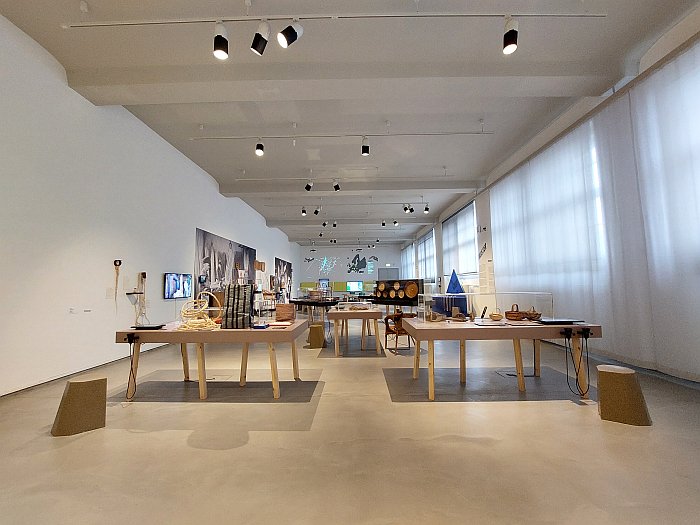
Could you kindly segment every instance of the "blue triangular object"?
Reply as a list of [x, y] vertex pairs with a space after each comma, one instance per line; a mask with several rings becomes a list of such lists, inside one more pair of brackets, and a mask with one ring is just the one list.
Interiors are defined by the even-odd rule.
[[453, 270], [447, 290], [447, 293], [464, 293], [464, 290], [458, 278], [455, 270]]

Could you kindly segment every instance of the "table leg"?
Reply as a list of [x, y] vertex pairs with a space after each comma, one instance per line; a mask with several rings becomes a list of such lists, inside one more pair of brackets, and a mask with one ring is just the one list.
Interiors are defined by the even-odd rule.
[[268, 348], [270, 361], [271, 373], [273, 389], [273, 399], [279, 399], [280, 393], [278, 373], [276, 355], [274, 347], [272, 343], [268, 343]]
[[249, 350], [249, 343], [244, 343], [243, 345], [241, 362], [240, 377], [240, 386], [243, 387], [246, 385], [247, 373], [247, 369]]
[[378, 320], [374, 318], [374, 327], [375, 335], [376, 349], [377, 355], [381, 355], [381, 345], [379, 333], [379, 329]]
[[126, 399], [130, 401], [134, 397], [136, 389], [136, 381], [141, 343], [135, 340], [133, 348], [133, 355], [131, 361], [131, 365], [127, 391], [126, 395]]
[[365, 349], [365, 344], [366, 324], [366, 320], [362, 318], [361, 342], [361, 350], [364, 351]]
[[296, 380], [300, 380], [298, 357], [295, 341], [292, 341], [291, 346], [292, 357], [293, 365], [294, 379]]
[[518, 388], [520, 392], [525, 392], [525, 385], [523, 367], [522, 353], [521, 348], [521, 344], [519, 339], [513, 339], [514, 353], [515, 357], [516, 371], [518, 383]]
[[459, 343], [460, 347], [460, 384], [466, 384], [466, 341], [460, 339]]
[[189, 362], [187, 348], [187, 343], [181, 343], [181, 350], [183, 366], [184, 381], [190, 381], [189, 370]]
[[367, 324], [367, 335], [369, 336], [373, 335], [372, 334], [371, 324], [369, 319], [366, 320]]
[[342, 331], [342, 328], [339, 330], [339, 326], [340, 322], [338, 319], [334, 320], [334, 338], [335, 356], [338, 357], [340, 356], [339, 345], [339, 331], [341, 331]]
[[414, 366], [413, 369], [413, 379], [417, 379], [419, 375], [420, 361], [420, 352], [421, 348], [420, 347], [421, 343], [420, 340], [416, 339], [415, 342]]
[[349, 320], [345, 318], [344, 323], [344, 327], [345, 341], [346, 347], [349, 347]]
[[197, 343], [198, 372], [199, 388], [199, 396], [201, 400], [207, 399], [206, 371], [205, 362], [204, 343]]
[[541, 358], [541, 340], [535, 339], [533, 342], [534, 349], [533, 356], [533, 363], [534, 373], [535, 377], [540, 377], [541, 373], [541, 368], [540, 364]]
[[[582, 350], [579, 336], [574, 335], [571, 340], [575, 366], [578, 366], [578, 375], [577, 373], [579, 392], [585, 392], [588, 387], [587, 370], [584, 362], [583, 361]], [[584, 399], [588, 399], [588, 393], [580, 397]]]
[[435, 398], [434, 369], [434, 340], [428, 340], [428, 358], [429, 380], [429, 400], [433, 401]]

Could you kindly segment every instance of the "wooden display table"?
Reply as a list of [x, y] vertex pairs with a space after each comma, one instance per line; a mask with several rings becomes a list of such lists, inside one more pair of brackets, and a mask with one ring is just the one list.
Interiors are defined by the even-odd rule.
[[337, 305], [340, 300], [336, 298], [330, 299], [321, 299], [295, 298], [288, 301], [292, 304], [305, 307], [307, 310], [308, 319], [309, 323], [314, 322], [314, 311], [319, 310], [319, 318], [321, 322], [324, 322], [324, 314], [326, 309]]
[[211, 331], [181, 331], [176, 329], [179, 323], [172, 323], [159, 330], [143, 330], [133, 329], [116, 332], [116, 343], [128, 343], [130, 335], [134, 337], [134, 349], [127, 391], [127, 400], [131, 399], [135, 393], [138, 364], [141, 345], [145, 343], [180, 343], [185, 381], [189, 380], [189, 365], [187, 353], [187, 343], [195, 343], [197, 347], [199, 389], [200, 399], [207, 399], [207, 394], [204, 343], [243, 343], [240, 377], [240, 385], [245, 387], [249, 345], [257, 343], [266, 343], [268, 347], [274, 398], [278, 399], [280, 394], [276, 355], [274, 344], [279, 343], [291, 343], [292, 359], [294, 378], [299, 379], [298, 360], [295, 341], [306, 329], [306, 320], [296, 320], [289, 326], [282, 328], [252, 329], [222, 329]]
[[[581, 346], [581, 330], [587, 327], [590, 331], [589, 338], [602, 338], [602, 328], [598, 325], [586, 324], [564, 325], [552, 325], [530, 324], [498, 326], [478, 326], [473, 323], [451, 322], [428, 322], [415, 318], [407, 318], [402, 320], [403, 327], [416, 341], [413, 378], [417, 380], [420, 363], [420, 341], [428, 341], [429, 399], [434, 401], [434, 340], [456, 340], [460, 342], [460, 383], [466, 384], [466, 340], [512, 340], [513, 342], [519, 392], [525, 392], [525, 384], [520, 339], [531, 339], [535, 341], [535, 375], [539, 376], [539, 343], [541, 339], [562, 339], [561, 331], [567, 328], [573, 329], [572, 345], [575, 362], [580, 362], [582, 353]], [[586, 391], [588, 378], [585, 367], [581, 367], [578, 377], [578, 385], [582, 392]]]
[[378, 320], [382, 318], [382, 312], [378, 309], [374, 308], [366, 310], [339, 310], [333, 309], [327, 312], [327, 318], [334, 323], [334, 335], [335, 353], [336, 357], [340, 357], [339, 344], [340, 337], [339, 332], [341, 321], [347, 322], [351, 319], [362, 319], [363, 323], [362, 327], [361, 348], [363, 351], [365, 347], [365, 341], [366, 327], [370, 319], [374, 321], [374, 326], [376, 346], [376, 353], [381, 356], [381, 345], [379, 335]]

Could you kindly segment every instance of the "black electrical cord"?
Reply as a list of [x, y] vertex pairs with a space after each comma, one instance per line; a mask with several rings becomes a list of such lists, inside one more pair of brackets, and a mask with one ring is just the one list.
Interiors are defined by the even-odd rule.
[[[131, 334], [127, 334], [127, 340], [129, 344], [130, 362], [129, 380], [127, 386], [126, 400], [131, 401], [134, 397], [136, 393], [136, 377], [134, 373], [133, 365], [134, 361], [134, 344], [137, 338], [135, 334], [129, 333]], [[128, 386], [133, 380], [134, 388], [133, 393], [129, 397]]]
[[[583, 358], [583, 353], [582, 351], [577, 364], [573, 351], [572, 341], [571, 340], [573, 333], [571, 329], [566, 329], [562, 332], [565, 337], [566, 367], [566, 373], [567, 385], [570, 391], [575, 395], [582, 397], [586, 396], [590, 389], [590, 373], [589, 360], [588, 339], [590, 332], [590, 328], [584, 328], [581, 333], [584, 339], [587, 375], [587, 385], [585, 390], [582, 390], [579, 384], [579, 380]], [[571, 388], [568, 363], [570, 356], [576, 379], [576, 388]]]

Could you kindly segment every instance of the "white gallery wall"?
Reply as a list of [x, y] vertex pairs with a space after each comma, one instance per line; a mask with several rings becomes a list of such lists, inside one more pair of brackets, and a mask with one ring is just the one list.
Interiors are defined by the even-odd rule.
[[[274, 272], [274, 257], [292, 262], [295, 273], [300, 266], [301, 250], [279, 230], [267, 228], [264, 219], [241, 200], [222, 197], [214, 180], [122, 107], [95, 107], [67, 86], [64, 68], [40, 46], [5, 19], [0, 16], [0, 116], [0, 173], [3, 181], [0, 196], [0, 273], [5, 285], [0, 317], [4, 340], [0, 352], [5, 371], [0, 378], [0, 395], [127, 356], [128, 347], [114, 343], [115, 331], [134, 323], [134, 310], [124, 293], [134, 288], [138, 272], [147, 271], [147, 314], [153, 324], [176, 319], [183, 301], [163, 301], [163, 272], [193, 272], [195, 229], [200, 228], [257, 249], [257, 258], [267, 263], [267, 274]], [[123, 261], [115, 300], [115, 258]]]

